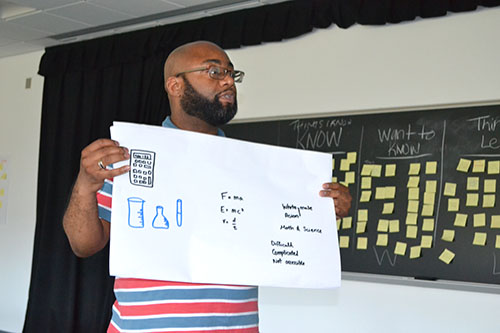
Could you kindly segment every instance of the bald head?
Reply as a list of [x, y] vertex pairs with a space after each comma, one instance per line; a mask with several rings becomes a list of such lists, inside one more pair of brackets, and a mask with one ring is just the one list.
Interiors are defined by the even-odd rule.
[[214, 43], [206, 41], [196, 41], [180, 46], [171, 52], [166, 61], [164, 67], [164, 79], [166, 83], [168, 78], [175, 75], [180, 72], [190, 69], [190, 66], [198, 61], [203, 61], [205, 56], [210, 53], [215, 52], [224, 54], [225, 58], [227, 56], [224, 50]]

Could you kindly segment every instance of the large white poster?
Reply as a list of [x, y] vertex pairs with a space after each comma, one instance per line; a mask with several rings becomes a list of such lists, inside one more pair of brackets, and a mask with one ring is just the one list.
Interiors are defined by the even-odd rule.
[[334, 207], [331, 198], [319, 197], [322, 184], [331, 180], [331, 154], [255, 144], [216, 136], [159, 127], [115, 122], [111, 130], [112, 138], [130, 150], [130, 172], [114, 179], [111, 230], [110, 273], [115, 276], [204, 283], [316, 288], [327, 288], [340, 286], [340, 261]]

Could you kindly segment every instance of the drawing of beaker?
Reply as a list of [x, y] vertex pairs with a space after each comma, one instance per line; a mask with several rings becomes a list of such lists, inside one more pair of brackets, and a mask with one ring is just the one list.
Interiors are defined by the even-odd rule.
[[128, 201], [128, 223], [130, 227], [135, 228], [144, 228], [144, 215], [143, 211], [144, 209], [144, 200], [140, 198], [136, 197], [131, 197], [127, 199]]
[[156, 209], [156, 215], [154, 219], [152, 224], [153, 228], [162, 229], [168, 229], [169, 227], [169, 222], [165, 216], [163, 214], [163, 207], [161, 206], [157, 206]]

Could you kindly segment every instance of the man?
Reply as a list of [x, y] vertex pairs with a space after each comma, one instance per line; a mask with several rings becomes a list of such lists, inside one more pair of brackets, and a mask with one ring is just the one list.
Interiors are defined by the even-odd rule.
[[[115, 281], [116, 300], [108, 332], [120, 332], [134, 329], [149, 332], [179, 331], [186, 332], [258, 332], [257, 287], [196, 284], [123, 278], [117, 277]], [[244, 73], [234, 69], [226, 53], [219, 47], [212, 43], [201, 41], [183, 45], [172, 52], [166, 61], [164, 69], [165, 89], [168, 95], [172, 114], [164, 122], [162, 126], [217, 135], [224, 135], [218, 127], [230, 121], [237, 112], [237, 103], [235, 82], [241, 82]], [[113, 140], [101, 139], [92, 143], [82, 151], [80, 169], [63, 222], [64, 228], [76, 256], [87, 257], [101, 250], [109, 240], [111, 212], [110, 199], [113, 184], [106, 180], [129, 172], [129, 165], [110, 170], [106, 166], [129, 158], [129, 151]], [[335, 183], [326, 183], [320, 192], [320, 196], [333, 198], [338, 217], [346, 216], [352, 201], [347, 188]]]

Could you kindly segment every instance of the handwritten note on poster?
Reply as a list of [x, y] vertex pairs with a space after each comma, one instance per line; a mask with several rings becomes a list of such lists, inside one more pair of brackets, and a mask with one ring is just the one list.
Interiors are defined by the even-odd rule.
[[7, 214], [7, 202], [8, 194], [7, 196], [8, 181], [7, 158], [0, 156], [0, 225], [6, 224]]
[[112, 219], [111, 224], [110, 273], [115, 276], [204, 283], [316, 288], [330, 288], [340, 286], [340, 261], [334, 207], [331, 199], [319, 197], [320, 186], [331, 179], [331, 154], [322, 153], [270, 146], [174, 129], [115, 122], [111, 130], [112, 137], [130, 150], [130, 173], [114, 178]]

